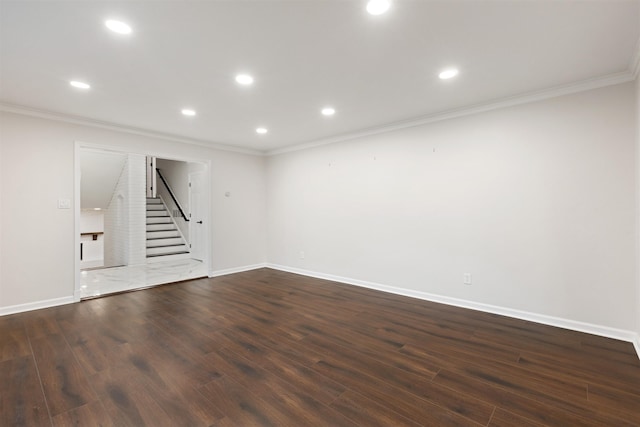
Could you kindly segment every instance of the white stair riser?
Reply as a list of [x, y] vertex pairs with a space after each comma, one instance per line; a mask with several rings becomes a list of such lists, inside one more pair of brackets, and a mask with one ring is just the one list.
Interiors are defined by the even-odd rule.
[[164, 209], [162, 210], [155, 210], [147, 211], [146, 216], [147, 214], [147, 218], [154, 217], [168, 217], [168, 213]]
[[163, 211], [165, 210], [164, 205], [160, 204], [147, 204], [146, 209], [148, 211], [152, 211], [159, 210]]
[[175, 229], [170, 231], [154, 231], [147, 229], [146, 237], [148, 241], [150, 239], [171, 238], [175, 238], [173, 237], [179, 238], [181, 237], [179, 232]]
[[183, 253], [181, 254], [177, 254], [160, 256], [152, 257], [147, 258], [146, 262], [149, 263], [154, 263], [167, 261], [171, 260], [188, 259], [192, 256], [188, 253]]
[[147, 198], [146, 200], [147, 204], [162, 204], [162, 202], [160, 198]]
[[167, 238], [151, 240], [147, 240], [146, 245], [147, 248], [162, 246], [171, 245], [183, 245], [184, 243], [181, 237], [176, 237], [178, 238]]
[[158, 230], [167, 231], [172, 231], [176, 230], [175, 225], [171, 223], [172, 224], [163, 224], [159, 223], [161, 224], [148, 224], [146, 227], [147, 232], [160, 231]]
[[173, 223], [169, 217], [147, 217], [146, 221], [147, 225], [152, 224], [169, 224], [173, 225]]
[[156, 255], [165, 254], [183, 251], [187, 252], [188, 251], [187, 246], [183, 244], [181, 245], [163, 247], [159, 247], [147, 248], [147, 252], [146, 250], [147, 255]]

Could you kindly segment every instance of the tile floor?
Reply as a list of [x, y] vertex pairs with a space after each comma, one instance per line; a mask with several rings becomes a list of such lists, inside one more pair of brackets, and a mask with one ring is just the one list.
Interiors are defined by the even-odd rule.
[[190, 259], [177, 260], [151, 263], [131, 266], [116, 267], [101, 269], [85, 270], [81, 271], [80, 288], [81, 299], [156, 285], [203, 277], [207, 277], [207, 269], [203, 262]]

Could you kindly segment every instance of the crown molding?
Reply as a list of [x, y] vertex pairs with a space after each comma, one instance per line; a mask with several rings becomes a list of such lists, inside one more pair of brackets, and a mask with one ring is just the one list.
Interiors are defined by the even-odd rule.
[[530, 92], [461, 108], [396, 122], [331, 137], [272, 150], [263, 151], [248, 149], [190, 138], [92, 119], [8, 103], [0, 100], [0, 111], [42, 118], [143, 136], [219, 150], [259, 156], [271, 156], [293, 152], [404, 129], [514, 106], [624, 83], [636, 80], [640, 71], [640, 38], [638, 44], [629, 67], [629, 70], [583, 81], [539, 91]]
[[186, 144], [194, 145], [211, 149], [261, 156], [265, 154], [261, 151], [249, 149], [195, 139], [182, 137], [177, 135], [128, 126], [115, 123], [86, 118], [79, 116], [72, 115], [8, 103], [0, 100], [0, 111], [40, 118], [103, 129], [130, 134]]
[[600, 88], [629, 82], [635, 80], [631, 70], [617, 73], [539, 91], [531, 92], [478, 104], [471, 106], [420, 117], [413, 119], [390, 123], [382, 126], [370, 128], [358, 131], [278, 149], [267, 151], [265, 155], [270, 156], [293, 152], [350, 140], [423, 125], [436, 122], [524, 104]]

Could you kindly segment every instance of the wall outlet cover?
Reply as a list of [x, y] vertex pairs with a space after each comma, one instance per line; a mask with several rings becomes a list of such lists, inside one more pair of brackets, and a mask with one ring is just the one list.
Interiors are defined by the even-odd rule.
[[70, 209], [71, 207], [70, 199], [69, 199], [62, 198], [58, 199], [58, 209]]

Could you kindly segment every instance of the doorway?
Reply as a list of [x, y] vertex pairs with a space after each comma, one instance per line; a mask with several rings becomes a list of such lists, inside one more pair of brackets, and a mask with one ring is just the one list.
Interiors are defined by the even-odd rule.
[[[178, 159], [163, 155], [125, 151], [78, 142], [75, 148], [75, 174], [76, 186], [75, 195], [76, 275], [74, 296], [76, 300], [195, 278], [207, 276], [209, 271], [210, 240], [209, 236], [210, 200], [210, 162], [187, 159]], [[148, 201], [146, 181], [154, 176], [148, 176], [147, 157], [157, 158], [158, 162], [173, 179], [184, 178], [184, 188], [190, 190], [181, 192], [184, 207], [190, 217], [197, 216], [198, 225], [191, 230], [190, 220], [179, 227], [174, 215], [177, 211], [167, 196], [160, 192], [155, 200]], [[166, 222], [176, 223], [176, 233], [185, 238], [185, 246], [193, 248], [180, 255], [158, 256], [159, 247], [170, 240], [153, 231], [159, 216], [166, 216]], [[87, 262], [87, 255], [96, 255], [89, 251], [88, 237], [94, 245], [95, 230], [103, 241], [103, 260]], [[99, 230], [95, 220], [91, 236], [83, 235], [88, 213], [94, 216], [101, 214], [103, 229]], [[109, 175], [98, 170], [88, 171], [97, 164], [106, 165], [105, 159], [114, 160]], [[115, 261], [106, 254], [114, 252], [120, 257]], [[98, 194], [101, 201], [99, 207], [94, 200]], [[184, 170], [188, 172], [181, 175], [175, 171]], [[187, 187], [193, 178], [193, 187]], [[115, 158], [122, 162], [116, 166]], [[178, 188], [183, 184], [175, 181]], [[123, 187], [128, 191], [118, 191]], [[162, 207], [157, 204], [159, 199]]]
[[[126, 208], [122, 194], [122, 188], [116, 188], [120, 177], [127, 162], [127, 155], [123, 153], [101, 150], [85, 149], [80, 154], [80, 172], [81, 176], [80, 201], [80, 265], [81, 269], [114, 267], [125, 264], [123, 248], [114, 248], [113, 244], [116, 230], [124, 230], [118, 220], [126, 216]], [[109, 231], [105, 234], [105, 222]], [[105, 219], [105, 213], [109, 214]]]

